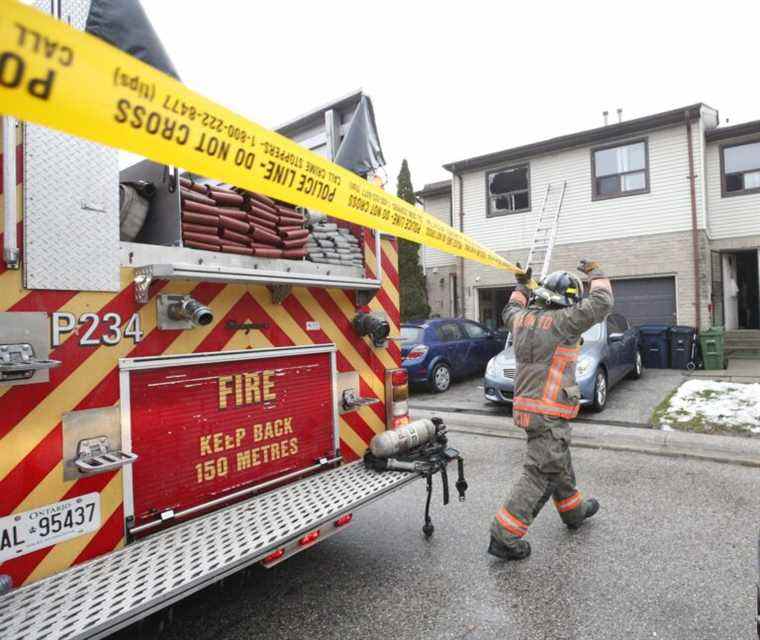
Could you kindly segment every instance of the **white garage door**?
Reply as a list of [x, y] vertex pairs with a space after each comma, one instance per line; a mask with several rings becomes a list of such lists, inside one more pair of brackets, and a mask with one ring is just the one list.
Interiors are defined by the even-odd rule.
[[676, 306], [675, 279], [670, 276], [660, 278], [646, 278], [613, 280], [613, 290], [615, 298], [615, 311], [624, 315], [631, 325], [637, 326], [654, 323], [672, 325], [676, 324]]

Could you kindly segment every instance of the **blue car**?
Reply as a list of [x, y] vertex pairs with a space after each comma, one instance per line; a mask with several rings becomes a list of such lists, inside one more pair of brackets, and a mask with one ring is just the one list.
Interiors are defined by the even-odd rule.
[[481, 374], [492, 357], [504, 348], [505, 336], [496, 334], [483, 325], [470, 320], [437, 318], [416, 322], [409, 322], [401, 325], [401, 345], [402, 365], [407, 371], [410, 383], [428, 385], [433, 392], [444, 392], [449, 388], [453, 379]]
[[[583, 334], [581, 350], [576, 366], [576, 380], [581, 389], [581, 404], [590, 406], [599, 413], [606, 407], [608, 391], [616, 384], [627, 376], [637, 379], [642, 375], [642, 360], [638, 329], [631, 327], [625, 317], [619, 314], [610, 314], [605, 321], [595, 325]], [[491, 360], [488, 364], [484, 378], [484, 391], [486, 399], [496, 404], [511, 404], [513, 400], [514, 382], [516, 367], [514, 351], [509, 339], [505, 349]]]

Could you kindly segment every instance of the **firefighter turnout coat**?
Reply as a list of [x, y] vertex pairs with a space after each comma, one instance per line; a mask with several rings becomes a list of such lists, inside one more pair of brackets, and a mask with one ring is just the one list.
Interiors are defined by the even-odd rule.
[[571, 307], [556, 309], [528, 306], [528, 289], [519, 288], [513, 293], [503, 313], [504, 324], [512, 334], [517, 366], [513, 404], [515, 425], [528, 427], [528, 418], [521, 414], [537, 414], [565, 419], [573, 419], [579, 411], [580, 390], [575, 381], [575, 367], [580, 349], [579, 341], [581, 334], [597, 323], [602, 321], [612, 309], [614, 303], [610, 282], [605, 278], [591, 279], [589, 296]]
[[581, 334], [595, 324], [603, 320], [613, 307], [613, 298], [609, 279], [596, 277], [591, 280], [589, 296], [572, 307], [557, 309], [527, 306], [529, 291], [521, 287], [513, 293], [504, 312], [504, 320], [513, 337], [517, 366], [513, 411], [514, 423], [526, 430], [527, 450], [522, 476], [514, 486], [510, 495], [495, 515], [491, 525], [491, 535], [504, 545], [512, 545], [527, 534], [529, 526], [551, 496], [561, 518], [569, 526], [577, 526], [586, 516], [585, 502], [577, 488], [570, 450], [570, 427], [567, 421], [578, 415], [580, 392], [575, 380], [575, 369]]

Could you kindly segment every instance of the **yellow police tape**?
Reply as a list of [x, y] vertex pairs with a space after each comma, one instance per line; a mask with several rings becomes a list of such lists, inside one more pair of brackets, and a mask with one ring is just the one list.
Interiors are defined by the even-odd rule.
[[430, 215], [280, 135], [267, 130], [214, 103], [152, 67], [90, 35], [74, 29], [37, 10], [10, 0], [0, 0], [0, 112], [120, 149], [127, 150], [162, 163], [170, 164], [339, 218], [486, 264], [516, 272], [518, 268], [502, 257]]

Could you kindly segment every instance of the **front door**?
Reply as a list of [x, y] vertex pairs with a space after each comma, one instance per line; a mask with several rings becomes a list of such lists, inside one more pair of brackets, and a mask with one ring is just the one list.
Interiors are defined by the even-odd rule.
[[737, 323], [739, 329], [760, 329], [760, 280], [758, 272], [758, 250], [736, 252], [735, 256], [737, 279]]

